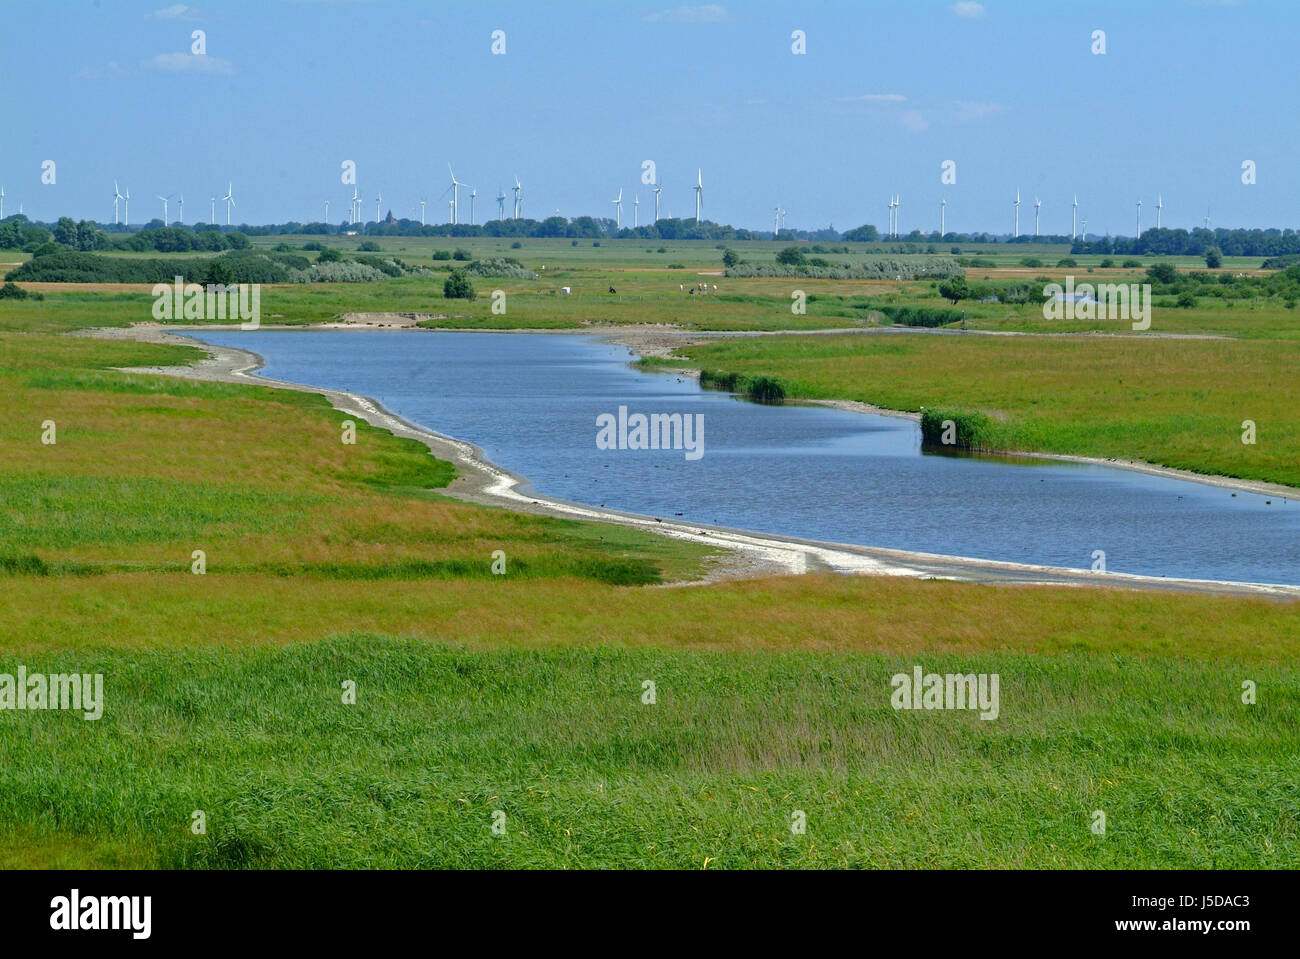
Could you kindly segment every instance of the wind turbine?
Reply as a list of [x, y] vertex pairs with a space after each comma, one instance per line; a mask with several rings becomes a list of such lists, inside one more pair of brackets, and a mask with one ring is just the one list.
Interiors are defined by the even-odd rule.
[[1072, 231], [1072, 240], [1077, 237], [1077, 210], [1078, 206], [1077, 193], [1073, 200]]
[[476, 188], [471, 188], [470, 196], [471, 202], [471, 225], [475, 225], [476, 218], [475, 211], [475, 206], [477, 193]]
[[454, 172], [449, 162], [448, 166], [451, 177], [452, 204], [451, 209], [452, 213], [451, 222], [454, 226], [458, 222], [457, 218], [458, 214], [458, 189], [462, 184], [454, 177]]
[[1209, 231], [1210, 227], [1210, 207], [1207, 203], [1207, 213], [1203, 220], [1204, 228]]
[[893, 238], [894, 234], [894, 222], [895, 198], [891, 194], [888, 204], [888, 215], [887, 238]]
[[222, 199], [226, 202], [227, 208], [227, 225], [230, 226], [230, 212], [235, 203], [233, 196], [233, 184], [228, 181], [228, 192]]
[[1141, 233], [1141, 214], [1142, 202], [1139, 198], [1136, 205], [1137, 212], [1136, 219], [1136, 228], [1137, 230], [1136, 237], [1140, 239]]
[[702, 195], [702, 171], [697, 169], [697, 186], [694, 188], [696, 193], [696, 213], [695, 218], [697, 226], [700, 222], [701, 217]]
[[449, 223], [454, 223], [455, 217], [455, 201], [449, 198], [448, 202], [449, 204]]
[[656, 181], [653, 190], [655, 201], [655, 207], [654, 220], [656, 224], [659, 218], [660, 206], [660, 195], [662, 188], [660, 184]]
[[946, 202], [946, 197], [941, 200], [941, 217], [940, 240], [945, 234], [945, 224]]
[[329, 211], [330, 201], [327, 199], [324, 203], [324, 223], [329, 224]]
[[1082, 242], [1086, 243], [1086, 233], [1087, 219], [1085, 218], [1082, 224], [1082, 229], [1081, 238]]
[[617, 198], [612, 201], [616, 208], [616, 229], [621, 229], [621, 216], [622, 194], [622, 189], [620, 188]]
[[[123, 226], [129, 226], [129, 203], [130, 197], [129, 186], [123, 198], [124, 202], [124, 207]], [[3, 214], [2, 206], [0, 206], [0, 214]]]
[[504, 204], [506, 197], [503, 190], [499, 187], [499, 191], [496, 198], [498, 205], [498, 221], [504, 221]]
[[639, 194], [634, 194], [634, 228], [639, 227]]
[[899, 226], [899, 218], [898, 214], [901, 207], [901, 195], [898, 195], [895, 200], [895, 239], [899, 236], [900, 227]]
[[420, 203], [420, 217], [421, 227], [425, 226], [425, 214], [426, 200], [421, 198]]
[[1156, 208], [1157, 210], [1157, 229], [1161, 228], [1161, 217], [1163, 206], [1162, 196], [1158, 193], [1158, 200]]
[[517, 220], [520, 216], [520, 196], [522, 188], [519, 180], [516, 174], [514, 187], [512, 188], [514, 195], [514, 214], [513, 219]]
[[157, 195], [157, 198], [162, 201], [164, 210], [163, 223], [165, 228], [168, 224], [168, 203], [170, 196]]
[[178, 199], [179, 213], [179, 221], [183, 227], [184, 225], [184, 220], [183, 207], [184, 201], [183, 194], [181, 194]]
[[361, 199], [357, 188], [354, 184], [354, 195], [351, 202], [349, 225], [355, 225], [360, 221], [361, 215]]
[[[5, 195], [3, 185], [0, 185], [0, 219], [3, 219], [3, 202]], [[116, 222], [116, 202], [115, 204], [115, 224]], [[116, 183], [115, 185], [115, 191], [116, 189]]]
[[778, 238], [780, 226], [780, 216], [781, 210], [779, 204], [774, 207], [774, 239]]
[[215, 225], [215, 195], [210, 197], [210, 217], [209, 224]]
[[1013, 238], [1018, 239], [1019, 234], [1018, 229], [1018, 214], [1021, 201], [1019, 190], [1017, 190], [1016, 198], [1014, 202], [1014, 231]]
[[376, 217], [375, 222], [377, 225], [380, 221], [380, 212], [382, 200], [382, 194], [377, 191], [376, 204]]
[[[118, 202], [123, 198], [117, 183], [115, 180], [114, 207], [114, 226], [118, 225], [119, 220], [118, 209]], [[0, 186], [0, 218], [3, 218], [3, 188]]]
[[1041, 200], [1036, 197], [1034, 207], [1035, 205], [1035, 229], [1034, 236], [1039, 237], [1039, 219], [1041, 204]]

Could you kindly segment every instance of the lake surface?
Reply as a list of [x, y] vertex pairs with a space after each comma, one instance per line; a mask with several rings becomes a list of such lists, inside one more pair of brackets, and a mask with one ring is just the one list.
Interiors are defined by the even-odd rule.
[[[253, 351], [265, 357], [267, 377], [365, 394], [422, 427], [477, 444], [491, 462], [526, 477], [532, 491], [577, 502], [645, 514], [812, 539], [979, 558], [1089, 569], [1094, 550], [1105, 550], [1107, 570], [1161, 576], [1300, 585], [1300, 502], [1100, 466], [923, 453], [918, 425], [910, 420], [807, 406], [763, 406], [700, 387], [693, 379], [629, 368], [629, 350], [581, 335], [259, 330], [202, 332], [198, 339]], [[597, 416], [617, 413], [621, 405], [630, 413], [703, 414], [703, 455], [691, 461], [679, 450], [598, 449]]]

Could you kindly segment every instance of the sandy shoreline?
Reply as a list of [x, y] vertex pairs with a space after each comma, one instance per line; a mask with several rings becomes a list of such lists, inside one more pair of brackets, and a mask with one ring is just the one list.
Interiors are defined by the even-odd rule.
[[[235, 329], [239, 326], [180, 326], [149, 323], [79, 331], [76, 335], [201, 347], [209, 355], [192, 366], [132, 368], [123, 372], [176, 376], [196, 380], [267, 386], [323, 395], [339, 412], [422, 443], [437, 457], [454, 463], [459, 477], [441, 492], [467, 502], [553, 516], [620, 524], [718, 548], [721, 554], [715, 568], [703, 582], [733, 578], [818, 571], [964, 580], [978, 582], [1145, 588], [1300, 599], [1300, 587], [1167, 578], [1023, 564], [815, 541], [635, 514], [519, 492], [526, 480], [486, 460], [475, 445], [428, 430], [399, 416], [368, 396], [254, 375], [265, 363], [256, 353], [205, 343], [176, 334], [218, 329]], [[674, 346], [714, 337], [667, 326], [597, 327], [558, 331], [517, 331], [597, 335], [628, 348], [633, 354], [669, 356]], [[1285, 496], [1297, 495], [1291, 488], [1187, 473], [1142, 463], [1035, 454], [1041, 458], [1125, 468], [1221, 486]], [[310, 327], [261, 327], [265, 329], [364, 329], [411, 330], [423, 315], [373, 314]], [[916, 419], [914, 414], [843, 401], [811, 401], [836, 408]]]

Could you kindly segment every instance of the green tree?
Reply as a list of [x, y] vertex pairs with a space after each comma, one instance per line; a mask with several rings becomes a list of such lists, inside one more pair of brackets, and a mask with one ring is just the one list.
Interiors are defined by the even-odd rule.
[[1211, 269], [1216, 269], [1222, 266], [1222, 254], [1218, 247], [1211, 246], [1206, 249], [1204, 256], [1207, 267]]
[[963, 276], [955, 276], [939, 284], [938, 291], [942, 297], [951, 301], [954, 305], [963, 299], [970, 299], [971, 291]]
[[1179, 277], [1175, 266], [1171, 263], [1163, 262], [1155, 264], [1148, 268], [1146, 272], [1149, 280], [1154, 284], [1168, 284], [1175, 283]]
[[464, 270], [453, 270], [444, 283], [444, 298], [450, 299], [454, 298], [471, 300], [475, 299], [476, 295], [473, 285]]
[[724, 267], [731, 268], [737, 265], [741, 262], [741, 258], [737, 252], [728, 248], [723, 251], [722, 260]]
[[789, 266], [802, 266], [806, 264], [806, 258], [802, 251], [795, 247], [787, 247], [778, 252], [776, 256], [776, 261], [781, 264]]
[[77, 244], [77, 225], [70, 217], [64, 216], [58, 219], [53, 232], [54, 242], [75, 248]]

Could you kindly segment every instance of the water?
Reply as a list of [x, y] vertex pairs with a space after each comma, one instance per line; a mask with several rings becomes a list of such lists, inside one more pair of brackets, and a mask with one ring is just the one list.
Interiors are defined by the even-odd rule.
[[[423, 427], [477, 444], [490, 461], [527, 477], [532, 491], [568, 500], [656, 516], [834, 542], [1088, 569], [1095, 549], [1105, 551], [1107, 570], [1159, 576], [1300, 584], [1300, 502], [1258, 495], [1100, 466], [923, 453], [914, 421], [807, 406], [761, 406], [701, 387], [691, 379], [631, 369], [628, 350], [579, 335], [296, 331], [203, 331], [205, 341], [251, 350], [265, 357], [268, 377], [366, 394]], [[598, 450], [596, 417], [625, 405], [629, 412], [704, 414], [704, 456], [689, 462], [683, 451]]]

